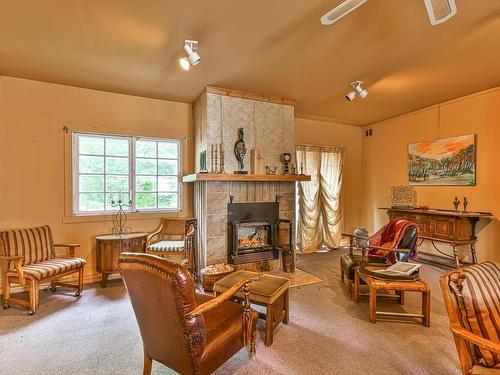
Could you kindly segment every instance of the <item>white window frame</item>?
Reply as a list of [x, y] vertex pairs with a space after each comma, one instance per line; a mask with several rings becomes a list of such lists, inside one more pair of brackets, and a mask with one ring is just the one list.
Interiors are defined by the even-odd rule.
[[[78, 216], [109, 215], [116, 213], [116, 209], [110, 210], [82, 211], [79, 208], [80, 189], [79, 182], [79, 177], [81, 174], [79, 170], [79, 156], [80, 156], [78, 139], [80, 136], [91, 137], [98, 137], [122, 139], [128, 139], [129, 143], [129, 171], [128, 175], [129, 181], [129, 196], [132, 201], [132, 206], [125, 211], [131, 213], [147, 213], [170, 212], [177, 212], [181, 211], [182, 203], [182, 178], [181, 174], [182, 166], [182, 152], [181, 148], [182, 144], [181, 140], [155, 137], [145, 137], [115, 134], [84, 132], [79, 131], [72, 133], [72, 174], [73, 192], [72, 196], [73, 200], [73, 215]], [[139, 141], [171, 142], [177, 144], [177, 207], [173, 208], [157, 208], [137, 209], [136, 204], [136, 142]], [[105, 208], [106, 206], [106, 146], [104, 146], [104, 200]], [[158, 158], [158, 151], [155, 160], [156, 160], [156, 177], [158, 177], [158, 160], [168, 160], [170, 159]], [[158, 204], [158, 183], [157, 181], [156, 188], [157, 206]], [[97, 155], [88, 155], [91, 156], [99, 156]]]

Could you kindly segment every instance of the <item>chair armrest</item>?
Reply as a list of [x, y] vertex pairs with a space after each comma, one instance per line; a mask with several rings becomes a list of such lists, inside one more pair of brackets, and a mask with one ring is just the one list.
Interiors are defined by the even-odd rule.
[[55, 244], [52, 246], [57, 247], [61, 247], [68, 248], [69, 256], [71, 257], [75, 257], [75, 249], [76, 247], [80, 247], [80, 244], [76, 243], [63, 243], [59, 244]]
[[9, 265], [10, 261], [14, 261], [14, 266], [19, 279], [21, 285], [25, 284], [24, 274], [22, 270], [22, 264], [21, 264], [24, 258], [25, 257], [19, 256], [0, 256], [0, 263], [2, 263], [2, 270], [6, 273], [9, 269]]
[[185, 315], [188, 320], [196, 317], [218, 306], [231, 297], [239, 290], [246, 285], [252, 282], [262, 279], [262, 273], [257, 275], [248, 277], [247, 279], [243, 279], [241, 280], [226, 291], [220, 295], [211, 300], [204, 303], [196, 307], [195, 309]]
[[459, 336], [465, 340], [469, 342], [496, 353], [500, 355], [500, 344], [484, 338], [469, 331], [457, 325], [451, 325], [450, 328], [453, 333]]
[[368, 245], [367, 248], [368, 249], [373, 249], [386, 251], [404, 253], [409, 253], [410, 251], [410, 249], [400, 248], [389, 248], [377, 246]]
[[161, 225], [156, 230], [152, 232], [147, 234], [145, 248], [146, 251], [147, 249], [151, 243], [152, 239], [161, 233], [163, 228], [163, 224], [159, 224]]

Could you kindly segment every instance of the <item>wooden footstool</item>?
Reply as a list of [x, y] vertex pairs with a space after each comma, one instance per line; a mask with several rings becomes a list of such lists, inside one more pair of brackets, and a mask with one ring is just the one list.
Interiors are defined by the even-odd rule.
[[[249, 284], [249, 298], [251, 303], [266, 307], [266, 314], [259, 313], [259, 317], [266, 320], [265, 337], [265, 345], [270, 346], [273, 342], [273, 336], [275, 328], [282, 322], [287, 324], [289, 320], [289, 279], [265, 274], [261, 280]], [[216, 295], [221, 294], [231, 287], [239, 281], [253, 275], [258, 275], [254, 272], [239, 270], [221, 279], [214, 284], [214, 290]], [[243, 298], [243, 293], [240, 291], [235, 294], [238, 299]]]
[[[430, 289], [427, 283], [421, 280], [409, 281], [385, 280], [372, 277], [362, 273], [358, 267], [355, 273], [354, 286], [355, 302], [359, 302], [360, 290], [360, 280], [363, 280], [368, 285], [369, 291], [369, 320], [375, 324], [377, 315], [421, 318], [423, 326], [430, 327]], [[382, 311], [377, 311], [377, 290], [395, 291], [397, 295], [378, 295], [382, 297], [390, 297], [399, 299], [399, 304], [404, 304], [404, 295], [405, 291], [422, 292], [422, 314], [395, 313]]]

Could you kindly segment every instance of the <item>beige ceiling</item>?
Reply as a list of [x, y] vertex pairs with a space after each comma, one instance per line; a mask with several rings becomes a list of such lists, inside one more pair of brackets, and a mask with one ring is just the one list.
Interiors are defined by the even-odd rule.
[[[320, 26], [319, 17], [342, 1], [338, 0], [114, 0], [21, 0], [0, 2], [0, 75], [15, 76], [101, 90], [192, 103], [207, 84], [296, 99], [296, 115], [329, 119], [360, 125], [369, 123], [500, 84], [500, 0], [457, 0], [458, 14], [445, 24], [430, 26], [423, 0], [371, 0], [332, 26]], [[178, 63], [185, 38], [199, 39], [202, 63], [188, 72], [181, 70]], [[352, 80], [363, 80], [369, 92], [368, 98], [349, 103], [343, 98]]]

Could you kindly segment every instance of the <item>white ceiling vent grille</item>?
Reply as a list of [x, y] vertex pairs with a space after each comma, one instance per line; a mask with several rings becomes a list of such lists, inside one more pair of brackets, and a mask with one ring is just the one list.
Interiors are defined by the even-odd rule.
[[334, 23], [343, 17], [356, 9], [360, 6], [364, 4], [368, 0], [346, 0], [332, 10], [325, 14], [321, 18], [321, 24], [326, 25], [330, 25]]
[[454, 0], [424, 0], [426, 6], [430, 21], [432, 25], [436, 25], [442, 23], [446, 21], [452, 17], [457, 13], [457, 8]]

